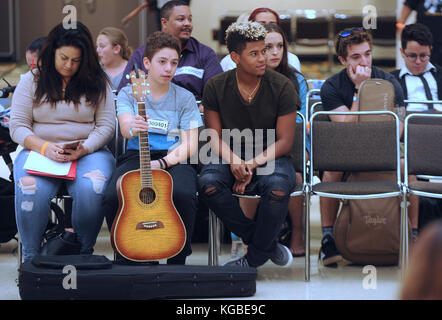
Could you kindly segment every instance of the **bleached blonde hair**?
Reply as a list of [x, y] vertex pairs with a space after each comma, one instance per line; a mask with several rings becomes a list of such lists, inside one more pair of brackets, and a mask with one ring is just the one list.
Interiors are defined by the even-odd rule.
[[257, 41], [264, 40], [267, 34], [267, 32], [263, 25], [257, 22], [253, 22], [239, 23], [235, 22], [230, 25], [227, 29], [225, 38], [227, 46], [229, 52], [236, 51], [234, 52], [240, 53], [245, 47], [247, 42], [252, 42]]

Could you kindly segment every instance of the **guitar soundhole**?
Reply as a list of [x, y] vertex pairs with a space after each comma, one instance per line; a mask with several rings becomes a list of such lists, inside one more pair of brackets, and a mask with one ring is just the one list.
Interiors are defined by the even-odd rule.
[[145, 204], [149, 204], [153, 202], [155, 199], [155, 191], [150, 188], [143, 188], [140, 192], [139, 197], [140, 195], [140, 200]]

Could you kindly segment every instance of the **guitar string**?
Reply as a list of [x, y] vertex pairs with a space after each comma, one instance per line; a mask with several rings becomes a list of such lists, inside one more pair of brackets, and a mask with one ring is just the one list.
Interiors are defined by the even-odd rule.
[[[148, 187], [153, 185], [151, 168], [150, 163], [150, 152], [148, 143], [148, 133], [144, 133], [139, 135], [140, 149], [140, 159], [141, 183], [143, 187], [147, 184]], [[143, 188], [141, 193], [142, 201], [145, 203], [150, 203], [153, 201], [152, 192], [148, 192]], [[138, 101], [138, 111], [139, 115], [145, 117], [146, 113], [146, 101]], [[147, 171], [147, 176], [146, 178], [145, 171]], [[149, 94], [149, 90], [147, 90], [147, 94]], [[147, 79], [146, 79], [142, 81], [147, 81]], [[145, 144], [142, 147], [141, 144]]]

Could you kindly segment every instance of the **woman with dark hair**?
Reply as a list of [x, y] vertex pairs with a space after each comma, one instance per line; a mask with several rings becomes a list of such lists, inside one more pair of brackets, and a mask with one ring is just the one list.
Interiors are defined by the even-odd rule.
[[[12, 139], [24, 147], [14, 162], [15, 198], [16, 219], [23, 247], [24, 261], [29, 260], [39, 253], [42, 236], [47, 225], [50, 208], [50, 199], [54, 197], [64, 184], [73, 199], [72, 212], [72, 225], [81, 243], [81, 254], [91, 254], [103, 220], [99, 210], [102, 199], [102, 193], [115, 166], [113, 156], [105, 146], [112, 137], [115, 129], [115, 110], [112, 92], [107, 76], [100, 66], [91, 35], [86, 26], [77, 21], [77, 29], [65, 29], [62, 24], [57, 25], [49, 34], [40, 54], [36, 69], [30, 71], [22, 77], [15, 91], [12, 102], [10, 132]], [[72, 180], [29, 174], [24, 167], [31, 150], [59, 163], [77, 160], [76, 178]]]
[[[273, 24], [280, 26], [280, 19], [278, 13], [273, 10], [269, 8], [257, 8], [252, 11], [248, 18], [248, 21], [253, 21], [258, 22], [264, 25]], [[223, 71], [227, 71], [236, 68], [236, 66], [229, 54], [220, 61]], [[300, 72], [301, 68], [299, 58], [295, 55], [287, 51], [288, 64]], [[241, 17], [237, 19], [239, 19], [243, 16], [239, 16]], [[236, 22], [241, 22], [240, 20]]]
[[[306, 113], [306, 104], [307, 84], [303, 75], [298, 71], [289, 65], [287, 57], [287, 43], [285, 34], [277, 24], [266, 24], [264, 26], [267, 32], [266, 39], [265, 37], [267, 59], [266, 63], [268, 68], [276, 71], [284, 75], [292, 81], [301, 101], [301, 112], [305, 117]], [[299, 196], [290, 198], [289, 205], [289, 211], [292, 229], [291, 236], [290, 251], [294, 257], [304, 256], [305, 254], [303, 239], [302, 218], [303, 196]], [[240, 204], [247, 217], [254, 218], [259, 200], [247, 199], [240, 199]], [[297, 183], [302, 183], [302, 173], [296, 172]], [[297, 122], [303, 121], [298, 117]], [[309, 145], [307, 145], [307, 151], [309, 151]]]
[[[283, 74], [292, 81], [300, 96], [302, 105], [301, 112], [306, 113], [302, 111], [305, 110], [305, 100], [302, 96], [305, 98], [306, 92], [303, 92], [306, 87], [306, 80], [298, 70], [289, 64], [288, 59], [288, 44], [286, 36], [280, 26], [276, 24], [266, 24], [264, 26], [268, 32], [266, 37], [267, 63], [267, 67]], [[302, 83], [302, 91], [300, 91]]]

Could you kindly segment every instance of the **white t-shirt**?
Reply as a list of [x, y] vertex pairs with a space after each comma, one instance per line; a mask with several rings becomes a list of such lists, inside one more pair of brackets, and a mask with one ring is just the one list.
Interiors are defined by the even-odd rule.
[[[222, 59], [220, 63], [223, 70], [223, 71], [227, 71], [236, 68], [236, 64], [233, 61], [230, 56], [230, 54], [228, 54]], [[288, 64], [296, 69], [296, 70], [301, 71], [301, 67], [299, 59], [297, 56], [289, 52], [288, 53]]]

